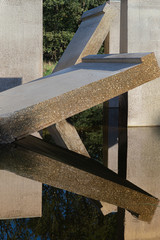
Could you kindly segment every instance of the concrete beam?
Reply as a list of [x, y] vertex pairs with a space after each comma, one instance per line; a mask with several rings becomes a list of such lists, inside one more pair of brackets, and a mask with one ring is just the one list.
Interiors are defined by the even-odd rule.
[[[160, 71], [155, 57], [153, 53], [147, 54], [137, 55], [141, 59], [142, 63], [110, 63], [106, 62], [100, 63], [81, 63], [48, 76], [17, 87], [6, 91], [0, 94], [1, 109], [0, 114], [0, 143], [6, 143], [11, 142], [42, 129], [92, 107], [108, 100], [140, 85], [156, 78], [160, 76]], [[116, 54], [114, 58], [118, 58]], [[104, 61], [104, 56], [102, 58]]]
[[90, 10], [82, 14], [82, 22], [80, 26], [61, 58], [54, 70], [54, 72], [55, 72], [79, 63], [82, 61], [82, 58], [90, 54], [97, 54], [103, 42], [107, 36], [108, 32], [109, 32], [110, 26], [114, 19], [117, 14], [117, 9], [107, 3], [95, 8]]

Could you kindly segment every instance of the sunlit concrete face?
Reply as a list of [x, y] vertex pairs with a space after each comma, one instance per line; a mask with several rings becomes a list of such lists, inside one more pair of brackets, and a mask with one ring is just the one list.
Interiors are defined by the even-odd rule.
[[42, 76], [42, 13], [42, 0], [36, 0], [32, 1], [30, 0], [1, 0], [0, 3], [0, 53], [0, 66], [1, 78], [21, 78], [23, 83], [27, 82]]
[[[160, 148], [160, 128], [151, 128], [148, 127], [144, 128], [128, 128], [128, 150], [127, 173], [127, 179], [155, 196], [160, 199], [160, 192], [159, 188], [160, 184], [160, 156], [159, 152]], [[130, 240], [144, 240], [149, 239], [160, 240], [160, 230], [159, 226], [160, 220], [160, 208], [158, 207], [153, 218], [151, 223], [147, 224], [144, 222], [139, 221], [131, 216], [126, 212], [125, 227], [125, 239]]]
[[[160, 2], [157, 0], [148, 1], [150, 0], [128, 0], [128, 30], [129, 52], [150, 51], [154, 51], [158, 60], [160, 65], [160, 30], [159, 26], [160, 18]], [[129, 92], [129, 117], [128, 126], [153, 126], [160, 125], [160, 108], [159, 104], [160, 100], [160, 80], [159, 78], [151, 83], [147, 84]]]

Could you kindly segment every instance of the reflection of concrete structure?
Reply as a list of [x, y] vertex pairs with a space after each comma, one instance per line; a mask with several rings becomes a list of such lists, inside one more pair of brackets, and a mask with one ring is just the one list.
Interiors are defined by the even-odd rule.
[[[128, 148], [127, 175], [127, 179], [160, 199], [160, 187], [159, 189], [160, 177], [160, 128], [151, 128], [148, 127], [144, 128], [128, 128]], [[154, 240], [160, 240], [160, 230], [159, 226], [160, 220], [160, 208], [157, 209], [150, 225], [144, 222], [139, 221], [131, 216], [126, 212], [125, 231], [125, 239], [128, 240], [147, 240], [145, 239]], [[148, 204], [145, 201], [144, 204]]]
[[10, 173], [6, 171], [0, 170], [0, 219], [26, 218], [31, 217], [41, 217], [42, 215], [42, 184], [38, 182], [18, 176], [14, 174]]
[[[27, 1], [11, 0], [2, 0], [0, 3], [0, 53], [0, 92], [42, 76], [42, 0]], [[0, 173], [0, 219], [12, 218], [35, 217], [40, 217], [42, 209], [41, 203], [42, 201], [42, 184], [18, 176], [1, 170]]]
[[[18, 141], [14, 144], [9, 145], [6, 152], [6, 146], [0, 148], [1, 159], [0, 168], [3, 169], [8, 170], [19, 175], [59, 188], [67, 190], [96, 200], [100, 200], [114, 204], [127, 209], [138, 215], [139, 219], [146, 221], [150, 221], [152, 218], [155, 210], [159, 201], [155, 198], [135, 185], [126, 180], [121, 179], [117, 174], [103, 166], [103, 165], [94, 160], [62, 148], [52, 145], [46, 143], [41, 140], [31, 136]], [[149, 205], [142, 204], [145, 202], [149, 203]]]

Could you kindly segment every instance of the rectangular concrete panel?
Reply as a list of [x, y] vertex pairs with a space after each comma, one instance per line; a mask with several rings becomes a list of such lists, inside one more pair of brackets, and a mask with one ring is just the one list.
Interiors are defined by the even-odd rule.
[[[155, 57], [153, 53], [137, 54], [137, 57], [141, 59], [141, 63], [137, 63], [136, 54], [130, 55], [121, 55], [123, 59], [122, 63], [119, 63], [119, 56], [107, 55], [108, 56], [103, 55], [100, 61], [100, 58], [97, 63], [84, 62], [50, 75], [41, 79], [17, 87], [6, 91], [0, 94], [0, 142], [3, 143], [12, 142], [16, 139], [35, 132], [55, 123], [65, 119], [78, 113], [110, 99], [138, 86], [154, 79], [160, 76], [160, 71]], [[128, 57], [133, 59], [133, 55], [135, 59], [135, 63], [128, 63]], [[111, 63], [107, 62], [109, 58]], [[98, 58], [93, 56], [92, 56], [92, 58]]]
[[[160, 30], [159, 26], [160, 18], [160, 1], [156, 0], [148, 1], [150, 0], [128, 0], [128, 43], [129, 49], [128, 47], [129, 52], [151, 51], [155, 52], [155, 54], [160, 65]], [[151, 83], [147, 84], [129, 92], [129, 109], [128, 126], [159, 126], [160, 124], [160, 79], [158, 78]]]
[[27, 82], [42, 76], [42, 68], [43, 64], [42, 57], [42, 51], [43, 53], [42, 44], [42, 0], [33, 0], [35, 1], [27, 0], [24, 1], [20, 0], [1, 0], [0, 3], [0, 53], [0, 77], [5, 79], [6, 78], [21, 78], [23, 83]]

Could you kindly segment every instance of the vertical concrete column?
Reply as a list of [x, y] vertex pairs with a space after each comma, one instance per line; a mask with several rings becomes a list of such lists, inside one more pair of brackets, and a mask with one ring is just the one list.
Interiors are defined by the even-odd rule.
[[[128, 40], [129, 52], [155, 52], [157, 59], [160, 64], [160, 29], [159, 25], [160, 19], [160, 0], [154, 0], [150, 1], [148, 0], [128, 0], [128, 32], [129, 30]], [[157, 79], [136, 89], [129, 92], [128, 101], [129, 105], [128, 126], [160, 126], [160, 79]]]
[[[38, 78], [42, 76], [43, 65], [42, 50], [42, 0], [1, 0], [0, 3], [0, 66], [0, 92]], [[29, 217], [40, 217], [42, 214], [42, 184], [13, 174], [6, 171], [0, 170], [0, 219], [24, 218]]]

